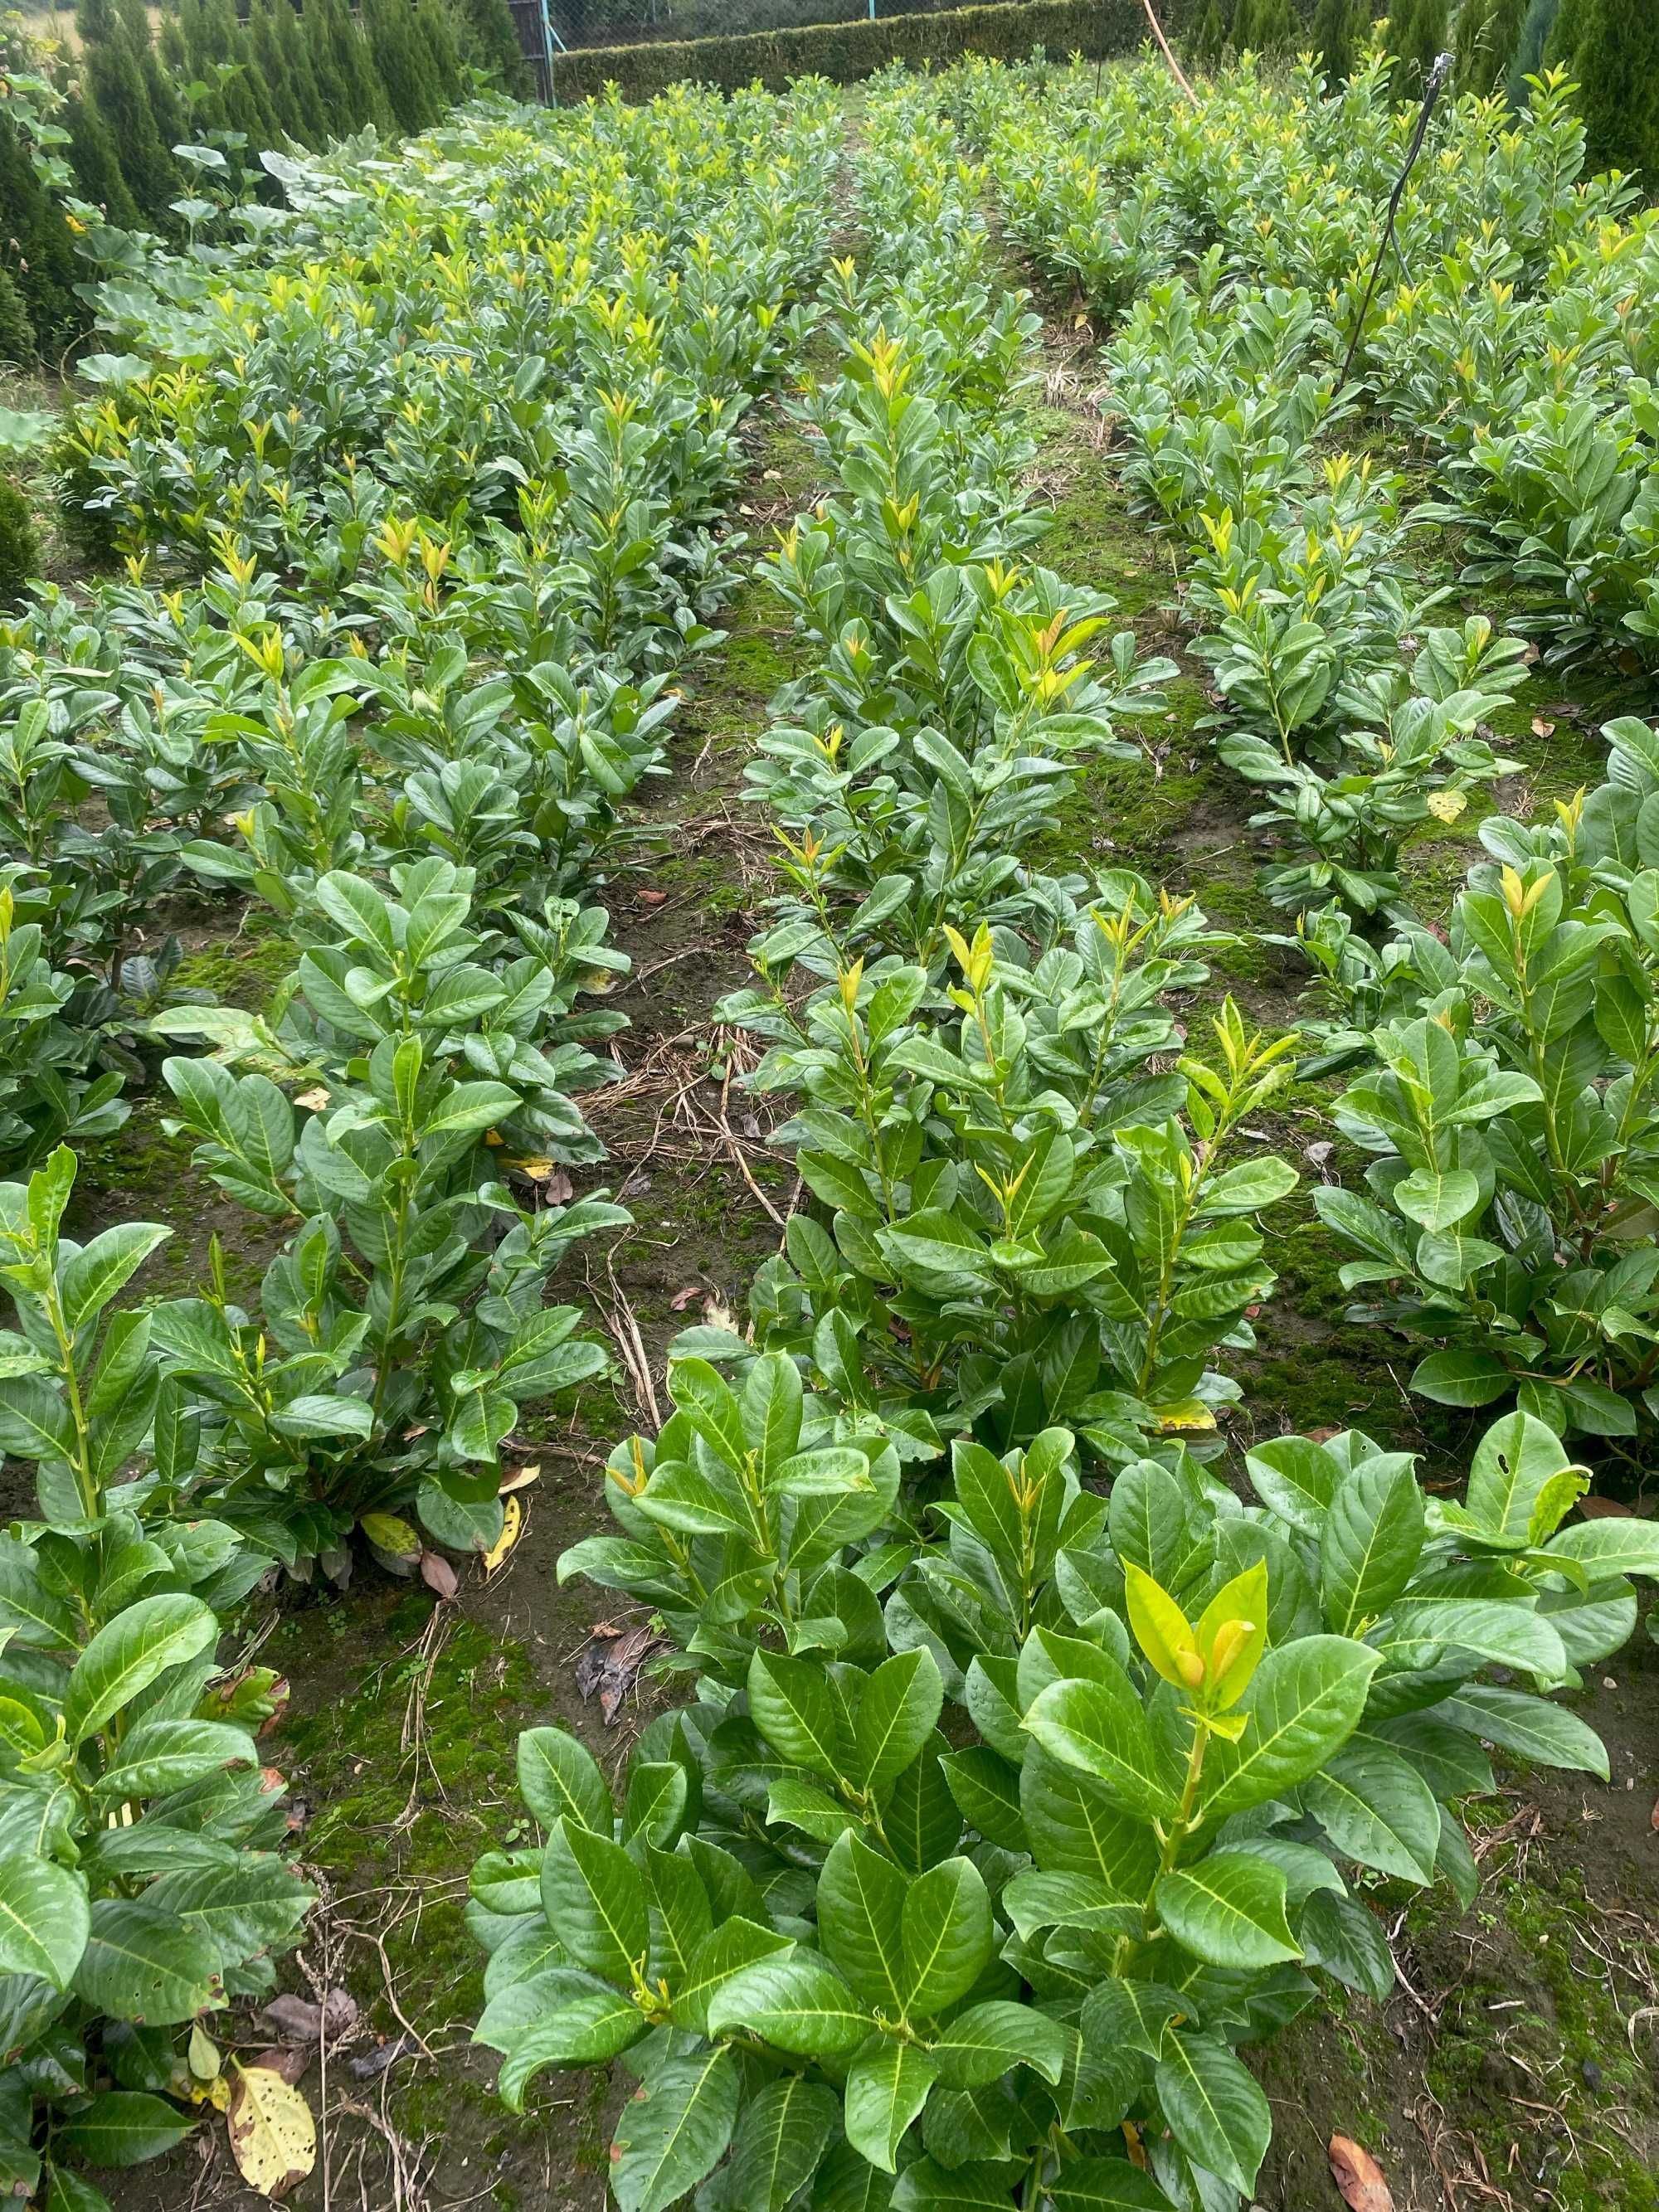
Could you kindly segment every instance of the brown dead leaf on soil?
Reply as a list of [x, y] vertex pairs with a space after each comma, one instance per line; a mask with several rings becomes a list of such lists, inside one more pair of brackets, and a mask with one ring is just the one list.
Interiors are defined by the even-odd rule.
[[1349, 2138], [1337, 2134], [1329, 2140], [1328, 2156], [1332, 2176], [1350, 2212], [1394, 2212], [1394, 2197], [1380, 2167], [1369, 2152]]

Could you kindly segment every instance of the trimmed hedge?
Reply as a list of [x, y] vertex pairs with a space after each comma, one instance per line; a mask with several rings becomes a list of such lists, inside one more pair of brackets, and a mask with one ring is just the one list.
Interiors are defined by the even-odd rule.
[[1006, 0], [1004, 4], [977, 5], [854, 22], [696, 40], [580, 50], [555, 57], [556, 97], [563, 105], [600, 95], [613, 82], [627, 101], [646, 101], [675, 82], [689, 81], [735, 91], [757, 82], [770, 89], [781, 89], [793, 78], [816, 75], [842, 85], [860, 81], [896, 60], [915, 67], [946, 64], [969, 51], [1006, 60], [1024, 60], [1039, 45], [1057, 59], [1076, 52], [1091, 58], [1133, 52], [1147, 29], [1139, 0]]

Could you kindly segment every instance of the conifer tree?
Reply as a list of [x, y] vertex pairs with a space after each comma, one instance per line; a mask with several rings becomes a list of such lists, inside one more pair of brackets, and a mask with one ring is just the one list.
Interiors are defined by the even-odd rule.
[[1650, 194], [1659, 191], [1659, 14], [1652, 6], [1630, 5], [1630, 0], [1583, 0], [1577, 9], [1577, 36], [1568, 65], [1579, 87], [1578, 106], [1584, 122], [1588, 165], [1594, 169], [1610, 167], [1635, 173]]
[[1207, 0], [1207, 3], [1194, 31], [1187, 41], [1188, 50], [1195, 66], [1206, 69], [1213, 69], [1220, 60], [1227, 38], [1227, 30], [1221, 15], [1217, 0]]
[[1528, 96], [1526, 76], [1540, 73], [1545, 64], [1545, 50], [1551, 35], [1558, 12], [1558, 0], [1529, 0], [1504, 83], [1505, 94], [1511, 106], [1518, 110], [1525, 107]]
[[1358, 27], [1357, 20], [1358, 0], [1320, 0], [1311, 24], [1310, 44], [1322, 58], [1328, 90], [1334, 91], [1352, 74], [1357, 51]]
[[1404, 0], [1390, 12], [1389, 46], [1400, 63], [1395, 73], [1396, 90], [1413, 96], [1421, 93], [1434, 59], [1446, 46], [1449, 33], [1448, 0]]
[[211, 127], [243, 132], [255, 153], [273, 146], [281, 131], [262, 73], [254, 67], [252, 46], [237, 18], [234, 0], [180, 0], [179, 19], [195, 76], [213, 88], [202, 119]]
[[392, 116], [385, 89], [374, 69], [370, 47], [345, 0], [307, 0], [303, 20], [329, 112], [326, 123], [331, 133], [343, 136], [371, 124], [384, 131], [392, 127]]
[[1457, 60], [1454, 82], [1458, 92], [1487, 95], [1503, 88], [1518, 48], [1529, 0], [1464, 0], [1455, 26], [1454, 50]]
[[[460, 0], [455, 17], [461, 60], [465, 65], [478, 72], [500, 90], [519, 99], [531, 96], [529, 73], [520, 49], [518, 33], [506, 0]], [[1210, 0], [1209, 14], [1216, 14], [1215, 0]]]
[[1299, 26], [1291, 0], [1255, 0], [1252, 27], [1252, 45], [1265, 55], [1285, 55], [1293, 51], [1300, 41]]
[[1571, 67], [1581, 40], [1586, 13], [1583, 0], [1560, 0], [1554, 9], [1540, 50], [1541, 68]]
[[431, 81], [436, 94], [437, 105], [428, 122], [434, 121], [465, 96], [465, 85], [455, 27], [446, 0], [413, 0], [418, 35], [426, 49]]
[[407, 132], [422, 131], [441, 112], [444, 103], [441, 88], [435, 81], [427, 43], [417, 25], [412, 0], [364, 0], [363, 16], [374, 66], [384, 88], [396, 128]]
[[1259, 43], [1255, 33], [1258, 0], [1237, 0], [1228, 34], [1229, 41], [1236, 54], [1259, 50]]
[[115, 146], [88, 86], [83, 85], [69, 94], [57, 120], [69, 132], [69, 143], [64, 149], [80, 197], [101, 209], [107, 222], [118, 228], [141, 228], [143, 219], [122, 173]]
[[170, 153], [173, 147], [185, 141], [189, 128], [185, 107], [173, 80], [156, 52], [145, 0], [115, 0], [118, 17], [143, 74], [146, 95], [161, 144]]
[[125, 181], [147, 223], [168, 233], [178, 228], [169, 207], [183, 189], [183, 181], [149, 101], [143, 64], [129, 28], [112, 0], [81, 0], [76, 14], [83, 76], [108, 130]]
[[0, 110], [0, 263], [20, 295], [41, 353], [52, 360], [86, 326], [86, 313], [74, 289], [85, 274], [61, 210], [46, 190], [33, 167], [27, 145], [8, 117]]
[[22, 366], [33, 364], [38, 352], [33, 328], [22, 295], [6, 270], [0, 268], [0, 362]]

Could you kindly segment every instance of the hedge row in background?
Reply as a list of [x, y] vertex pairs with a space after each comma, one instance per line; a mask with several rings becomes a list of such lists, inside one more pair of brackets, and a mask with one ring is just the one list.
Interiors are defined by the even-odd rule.
[[561, 104], [599, 95], [612, 83], [629, 101], [647, 100], [677, 81], [688, 80], [730, 90], [758, 82], [769, 89], [781, 89], [798, 77], [815, 74], [841, 85], [861, 81], [895, 60], [914, 67], [942, 66], [968, 52], [1022, 61], [1039, 45], [1056, 58], [1077, 52], [1091, 58], [1133, 52], [1147, 31], [1141, 0], [1017, 0], [1017, 3], [969, 6], [939, 12], [698, 40], [582, 50], [556, 58], [555, 86]]

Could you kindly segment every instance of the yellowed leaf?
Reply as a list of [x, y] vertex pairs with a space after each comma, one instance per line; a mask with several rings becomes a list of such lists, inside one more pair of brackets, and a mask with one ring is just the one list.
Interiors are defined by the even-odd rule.
[[505, 1474], [500, 1486], [499, 1494], [505, 1497], [514, 1492], [526, 1488], [539, 1480], [542, 1470], [539, 1463], [527, 1463]]
[[1443, 788], [1430, 793], [1425, 802], [1429, 812], [1441, 823], [1449, 824], [1455, 822], [1466, 810], [1468, 803], [1467, 796], [1463, 792], [1449, 788]]
[[523, 1514], [517, 1498], [510, 1495], [504, 1501], [502, 1530], [496, 1541], [484, 1555], [483, 1565], [486, 1577], [496, 1571], [517, 1544], [523, 1529]]
[[227, 2132], [239, 2170], [250, 2186], [273, 2201], [280, 2201], [312, 2172], [317, 2148], [315, 2123], [305, 2096], [269, 2067], [252, 2066], [240, 2069], [229, 2106]]
[[411, 1525], [399, 1516], [373, 1512], [361, 1516], [360, 1525], [364, 1537], [378, 1551], [412, 1567], [422, 1551], [422, 1539]]
[[295, 1104], [314, 1113], [319, 1113], [330, 1104], [331, 1094], [326, 1087], [319, 1085], [308, 1091], [295, 1095]]
[[1154, 1409], [1161, 1429], [1165, 1431], [1212, 1431], [1217, 1425], [1212, 1408], [1194, 1398], [1158, 1407]]

